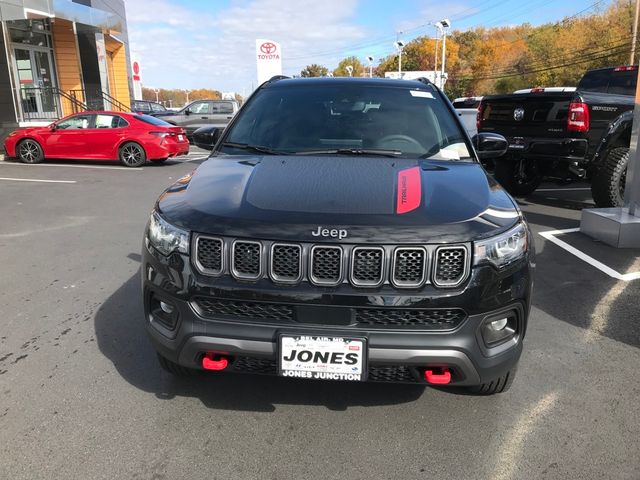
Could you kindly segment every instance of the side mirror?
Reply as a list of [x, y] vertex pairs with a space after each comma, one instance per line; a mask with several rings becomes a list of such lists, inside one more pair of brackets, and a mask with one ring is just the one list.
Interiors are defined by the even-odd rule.
[[222, 130], [222, 129], [216, 127], [210, 126], [206, 126], [198, 129], [193, 133], [193, 143], [198, 147], [207, 150], [211, 151], [215, 146]]
[[501, 157], [508, 151], [508, 143], [505, 137], [495, 133], [483, 132], [477, 134], [472, 138], [472, 142], [476, 151], [477, 155], [480, 160], [484, 160]]
[[49, 128], [52, 132], [57, 130], [58, 127], [57, 126], [55, 123], [53, 123], [49, 125]]
[[186, 115], [190, 115], [192, 113], [190, 109], [188, 108], [187, 108], [184, 113]]

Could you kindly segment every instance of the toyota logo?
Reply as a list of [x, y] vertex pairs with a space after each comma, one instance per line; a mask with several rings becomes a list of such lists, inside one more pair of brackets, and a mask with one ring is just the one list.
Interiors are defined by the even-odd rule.
[[262, 53], [267, 54], [272, 54], [276, 51], [277, 47], [274, 43], [270, 42], [265, 42], [260, 45], [260, 49]]
[[525, 111], [523, 108], [516, 108], [513, 113], [513, 117], [515, 121], [519, 121], [523, 120]]

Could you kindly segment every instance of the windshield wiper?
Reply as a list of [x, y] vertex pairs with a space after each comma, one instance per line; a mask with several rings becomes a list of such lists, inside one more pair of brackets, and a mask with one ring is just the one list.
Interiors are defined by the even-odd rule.
[[221, 143], [223, 147], [227, 147], [245, 150], [271, 155], [290, 155], [291, 152], [278, 151], [266, 146], [230, 142]]
[[371, 149], [351, 148], [342, 148], [338, 149], [314, 150], [298, 151], [294, 153], [297, 155], [314, 155], [331, 154], [354, 155], [385, 156], [390, 157], [396, 157], [403, 154], [402, 152], [397, 150]]

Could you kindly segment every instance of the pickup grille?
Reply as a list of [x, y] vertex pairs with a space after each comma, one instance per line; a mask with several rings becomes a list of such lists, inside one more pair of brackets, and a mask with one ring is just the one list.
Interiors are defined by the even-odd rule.
[[470, 272], [470, 244], [403, 246], [375, 245], [335, 245], [300, 243], [282, 243], [269, 241], [236, 239], [195, 234], [192, 244], [193, 248], [192, 264], [200, 274], [212, 276], [231, 275], [238, 280], [255, 282], [267, 279], [284, 286], [307, 281], [315, 285], [325, 287], [336, 287], [348, 282], [354, 287], [374, 289], [390, 285], [400, 290], [419, 289], [430, 283], [437, 288], [456, 288], [468, 279]]

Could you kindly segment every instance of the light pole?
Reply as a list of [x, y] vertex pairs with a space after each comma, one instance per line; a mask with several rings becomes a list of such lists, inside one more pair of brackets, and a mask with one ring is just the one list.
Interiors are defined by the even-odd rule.
[[156, 96], [156, 103], [159, 103], [159, 91], [161, 90], [157, 89], [154, 89]]
[[368, 56], [367, 58], [369, 65], [369, 77], [372, 78], [372, 74], [374, 57], [372, 56]]
[[189, 103], [189, 96], [190, 92], [189, 90], [185, 90], [186, 98], [186, 103], [184, 104], [188, 105]]
[[352, 77], [353, 73], [353, 67], [352, 65], [348, 65], [344, 68], [347, 70], [349, 77]]
[[445, 66], [446, 62], [446, 39], [447, 29], [449, 29], [451, 25], [450, 21], [448, 19], [444, 19], [437, 23], [441, 24], [442, 34], [442, 63], [440, 79], [440, 89], [444, 90]]
[[403, 49], [405, 45], [403, 41], [397, 40], [399, 41], [394, 42], [395, 47], [398, 52], [398, 69], [399, 77], [402, 78], [402, 57]]

